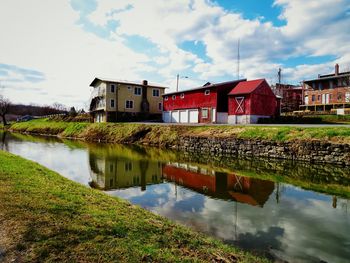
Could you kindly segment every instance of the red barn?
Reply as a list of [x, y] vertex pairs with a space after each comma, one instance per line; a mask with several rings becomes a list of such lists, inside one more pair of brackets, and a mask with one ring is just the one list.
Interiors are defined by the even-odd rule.
[[170, 93], [163, 95], [163, 122], [188, 123], [227, 123], [228, 109], [228, 94], [239, 82], [247, 80], [235, 80], [237, 81], [232, 81], [215, 84], [208, 83], [201, 87], [189, 90]]
[[275, 116], [278, 111], [279, 105], [278, 101], [275, 95], [272, 91], [271, 88], [265, 79], [258, 79], [256, 80], [240, 82], [228, 95], [228, 123], [233, 124], [240, 124], [257, 123], [259, 118], [269, 118]]

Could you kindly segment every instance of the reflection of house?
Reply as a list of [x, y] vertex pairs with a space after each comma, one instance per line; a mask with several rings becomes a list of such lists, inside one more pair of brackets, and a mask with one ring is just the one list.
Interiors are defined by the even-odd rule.
[[212, 197], [217, 198], [231, 200], [256, 206], [263, 206], [274, 189], [274, 182], [247, 177], [238, 176], [234, 174], [230, 174], [205, 170], [194, 166], [177, 164], [169, 164], [164, 166], [163, 173], [164, 178], [175, 183]]
[[274, 116], [278, 111], [279, 107], [276, 96], [272, 92], [270, 87], [265, 80], [261, 80], [247, 81], [243, 79], [239, 80], [213, 84], [208, 83], [201, 87], [189, 90], [165, 94], [163, 97], [164, 110], [163, 115], [163, 122], [186, 123], [229, 123], [233, 124], [256, 123], [259, 118], [268, 118]]
[[162, 166], [160, 162], [155, 162], [144, 160], [135, 160], [123, 158], [101, 158], [90, 153], [89, 163], [90, 162], [91, 173], [92, 182], [89, 184], [93, 187], [105, 190], [126, 188], [130, 187], [141, 186], [142, 191], [146, 189], [146, 185], [151, 184], [156, 184], [162, 182]]
[[339, 64], [335, 64], [335, 73], [324, 75], [319, 75], [317, 79], [308, 80], [304, 81], [303, 85], [304, 91], [304, 104], [301, 108], [305, 109], [317, 111], [325, 111], [330, 110], [334, 108], [344, 108], [350, 106], [350, 71], [339, 73]]
[[94, 122], [104, 122], [127, 121], [153, 119], [161, 119], [162, 109], [162, 96], [166, 87], [155, 85], [151, 85], [145, 80], [141, 83], [121, 81], [106, 79], [95, 78], [89, 86], [93, 87], [90, 103], [90, 111], [93, 116]]

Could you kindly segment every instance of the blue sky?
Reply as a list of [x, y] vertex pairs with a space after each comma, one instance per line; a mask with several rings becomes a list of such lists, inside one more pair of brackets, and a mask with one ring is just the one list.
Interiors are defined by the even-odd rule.
[[237, 79], [237, 42], [240, 41], [240, 68], [239, 77], [252, 78], [266, 78], [270, 84], [276, 82], [278, 68], [282, 68], [283, 81], [289, 83], [298, 83], [303, 80], [334, 71], [334, 63], [339, 63], [341, 71], [350, 70], [350, 0], [268, 0], [262, 1], [244, 0], [187, 0], [169, 1], [155, 0], [151, 2], [138, 0], [64, 0], [49, 3], [43, 0], [3, 0], [0, 9], [0, 31], [7, 33], [0, 43], [0, 92], [15, 102], [45, 104], [60, 102], [69, 106], [84, 107], [88, 102], [90, 90], [89, 83], [96, 76], [135, 81], [146, 79], [169, 87], [169, 92], [175, 88], [177, 74], [189, 77], [180, 79], [180, 89], [192, 88], [207, 82], [217, 82]]

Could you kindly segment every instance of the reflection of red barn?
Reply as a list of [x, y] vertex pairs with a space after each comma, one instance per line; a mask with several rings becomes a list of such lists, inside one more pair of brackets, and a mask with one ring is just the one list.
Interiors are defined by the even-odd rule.
[[241, 82], [229, 93], [228, 123], [232, 124], [236, 124], [257, 123], [259, 118], [269, 118], [274, 116], [277, 114], [279, 107], [279, 103], [275, 95], [268, 84], [264, 78], [256, 80]]
[[246, 177], [237, 176], [234, 174], [221, 173], [217, 172], [213, 175], [208, 175], [182, 168], [180, 168], [170, 165], [165, 165], [163, 168], [163, 176], [168, 180], [184, 186], [193, 190], [216, 198], [225, 199], [229, 199], [255, 206], [263, 206], [274, 189], [274, 182], [268, 181]]

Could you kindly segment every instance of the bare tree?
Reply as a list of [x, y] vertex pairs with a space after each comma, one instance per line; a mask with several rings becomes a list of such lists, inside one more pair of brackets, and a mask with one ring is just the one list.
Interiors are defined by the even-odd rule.
[[67, 111], [67, 109], [63, 104], [56, 102], [54, 103], [53, 103], [52, 107], [57, 110], [63, 112]]
[[5, 127], [7, 124], [6, 119], [6, 115], [8, 114], [11, 104], [11, 103], [8, 99], [4, 98], [1, 94], [0, 97], [0, 117], [2, 117], [3, 123]]

